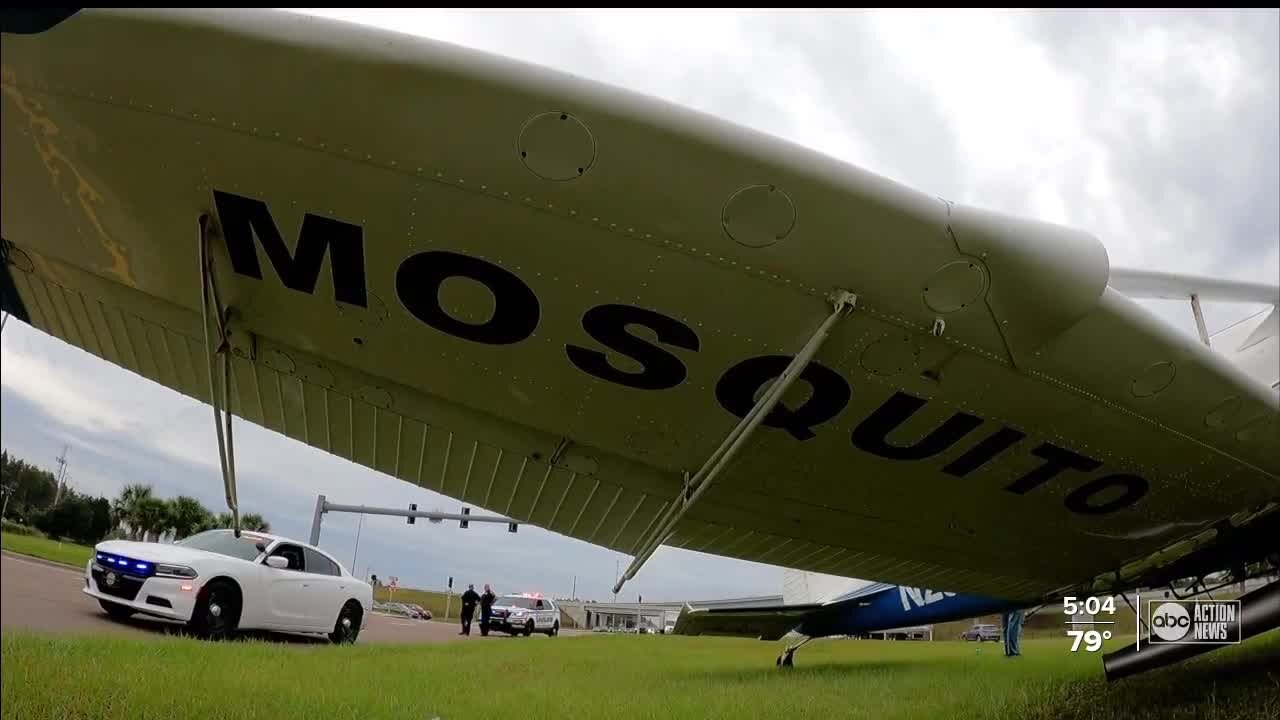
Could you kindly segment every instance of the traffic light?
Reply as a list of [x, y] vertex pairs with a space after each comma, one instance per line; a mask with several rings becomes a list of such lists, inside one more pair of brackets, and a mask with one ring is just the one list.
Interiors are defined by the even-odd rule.
[[508, 524], [508, 531], [511, 533], [516, 533], [517, 531], [518, 524], [514, 522]]
[[453, 584], [453, 578], [451, 575], [448, 580], [448, 588], [452, 590]]
[[[415, 524], [416, 517], [412, 516], [408, 516], [407, 521], [409, 525]], [[417, 511], [417, 504], [412, 502], [409, 506], [410, 511]]]
[[[469, 521], [464, 519], [460, 521], [460, 529], [466, 529], [469, 525]], [[462, 507], [462, 515], [466, 516], [470, 514], [470, 508], [466, 507]]]

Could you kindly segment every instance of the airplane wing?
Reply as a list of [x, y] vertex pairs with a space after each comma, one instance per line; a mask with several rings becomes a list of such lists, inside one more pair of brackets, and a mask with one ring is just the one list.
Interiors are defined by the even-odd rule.
[[[644, 96], [452, 45], [292, 14], [241, 10], [83, 10], [41, 32], [5, 36], [1, 45], [3, 310], [72, 345], [202, 402], [218, 402], [219, 363], [228, 358], [233, 415], [345, 459], [554, 532], [639, 556], [654, 543], [823, 573], [1014, 598], [1106, 578], [1121, 585], [1141, 579], [1131, 571], [1233, 519], [1266, 516], [1280, 496], [1277, 396], [1223, 356], [1168, 327], [1113, 287], [1105, 247], [1087, 233], [956, 205], [783, 141]], [[752, 410], [782, 374], [798, 378], [767, 413]], [[715, 484], [687, 485], [713, 457], [721, 460]]]
[[805, 618], [824, 607], [819, 604], [787, 605], [753, 608], [694, 608], [687, 606], [682, 611], [672, 632], [678, 635], [711, 635], [745, 637], [768, 641], [778, 640], [799, 626]]
[[773, 606], [733, 607], [717, 607], [713, 604], [697, 607], [688, 604], [682, 611], [673, 632], [677, 634], [698, 635], [726, 635], [776, 641], [821, 611], [892, 588], [890, 584], [851, 578], [845, 578], [787, 569], [783, 575], [783, 602]]

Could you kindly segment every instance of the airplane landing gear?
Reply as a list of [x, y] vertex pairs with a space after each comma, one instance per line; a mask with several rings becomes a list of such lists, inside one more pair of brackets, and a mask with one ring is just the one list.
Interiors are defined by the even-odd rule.
[[797, 650], [811, 639], [810, 637], [804, 637], [803, 639], [785, 648], [776, 660], [775, 665], [780, 668], [789, 668], [794, 666], [794, 655]]

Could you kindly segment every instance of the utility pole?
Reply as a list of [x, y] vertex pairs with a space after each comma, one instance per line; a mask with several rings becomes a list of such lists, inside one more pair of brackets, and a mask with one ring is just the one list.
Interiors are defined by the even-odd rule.
[[67, 465], [66, 454], [69, 446], [65, 445], [62, 454], [56, 460], [59, 467], [55, 497], [53, 504], [56, 507], [60, 499], [60, 495], [66, 478], [66, 469]]
[[573, 588], [571, 594], [571, 599], [576, 601], [576, 574], [573, 577]]

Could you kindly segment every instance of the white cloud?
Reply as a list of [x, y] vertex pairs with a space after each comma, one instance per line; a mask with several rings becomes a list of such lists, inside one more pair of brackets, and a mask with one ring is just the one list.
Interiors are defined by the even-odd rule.
[[[0, 384], [17, 394], [46, 409], [50, 414], [89, 432], [121, 432], [129, 429], [132, 418], [120, 412], [120, 406], [103, 400], [87, 393], [91, 384], [87, 375], [60, 370], [57, 360], [64, 354], [56, 351], [51, 357], [43, 358], [33, 352], [30, 341], [17, 348], [13, 342], [6, 342], [0, 349]], [[9, 332], [9, 326], [6, 322], [5, 338], [9, 339], [15, 334], [22, 334], [17, 323], [12, 324], [13, 332]]]

